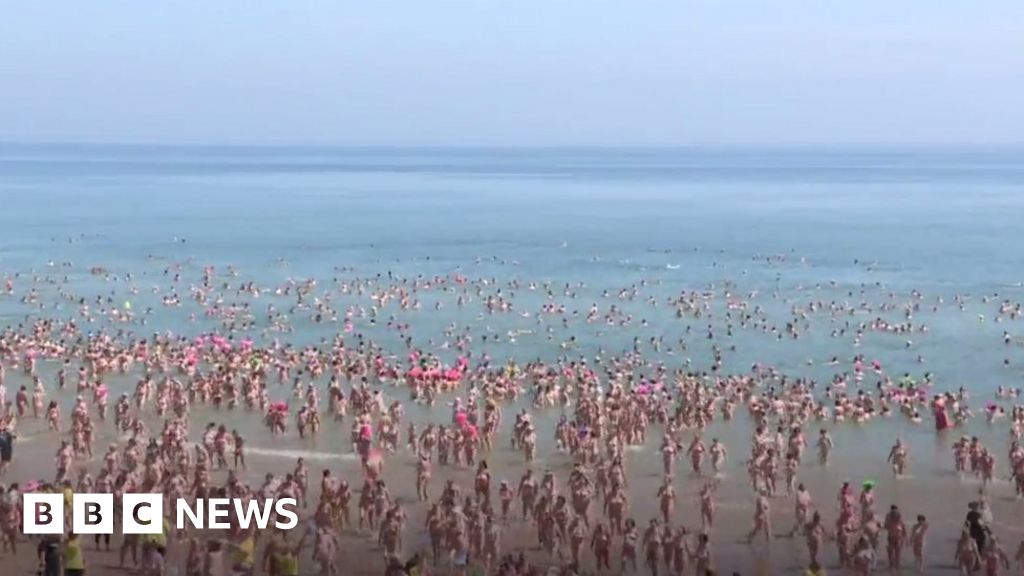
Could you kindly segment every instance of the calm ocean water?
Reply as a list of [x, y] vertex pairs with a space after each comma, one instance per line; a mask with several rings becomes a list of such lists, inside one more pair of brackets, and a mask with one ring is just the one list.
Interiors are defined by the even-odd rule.
[[[184, 277], [195, 283], [203, 266], [236, 266], [241, 276], [274, 286], [289, 278], [318, 278], [326, 291], [332, 279], [391, 272], [402, 277], [460, 272], [472, 278], [585, 284], [576, 300], [554, 299], [584, 313], [602, 294], [647, 280], [642, 299], [618, 304], [649, 325], [622, 329], [574, 328], [582, 354], [628, 348], [633, 337], [681, 339], [686, 321], [675, 319], [663, 301], [681, 290], [717, 289], [730, 282], [741, 297], [757, 290], [759, 303], [784, 325], [790, 309], [813, 300], [882, 303], [892, 291], [904, 303], [912, 289], [948, 302], [937, 314], [925, 310], [914, 319], [932, 328], [907, 351], [904, 336], [872, 335], [856, 350], [848, 338], [830, 338], [828, 320], [813, 320], [799, 343], [739, 332], [723, 342], [737, 346], [725, 359], [725, 371], [745, 372], [753, 362], [771, 363], [795, 374], [827, 380], [838, 368], [824, 366], [833, 355], [845, 360], [857, 353], [882, 361], [889, 373], [932, 371], [942, 386], [965, 385], [986, 395], [999, 384], [1024, 384], [1024, 357], [1019, 346], [1003, 346], [1002, 332], [1024, 336], [1024, 323], [993, 322], [999, 300], [1024, 301], [1024, 225], [1024, 150], [595, 150], [577, 149], [453, 150], [397, 150], [20, 145], [0, 145], [0, 272], [68, 278], [77, 294], [131, 299], [136, 310], [155, 309], [147, 324], [124, 327], [143, 335], [162, 329], [196, 333], [216, 327], [209, 321], [187, 322], [187, 313], [163, 309], [158, 302], [169, 286], [163, 271], [170, 262], [185, 262]], [[534, 320], [512, 315], [478, 318], [479, 307], [432, 309], [437, 295], [423, 294], [424, 310], [394, 313], [411, 324], [423, 344], [453, 322], [499, 333], [533, 329], [515, 342], [480, 347], [496, 358], [554, 358], [564, 352], [543, 337]], [[707, 323], [693, 321], [689, 349], [667, 361], [705, 369], [710, 363], [710, 343], [700, 338]], [[74, 309], [31, 310], [11, 298], [0, 302], [4, 323], [18, 322], [27, 313], [67, 316]], [[293, 341], [314, 341], [339, 330], [296, 318]], [[135, 290], [88, 275], [89, 266], [102, 266], [117, 274], [135, 273]], [[535, 311], [546, 298], [542, 291], [522, 292], [514, 299], [518, 309]], [[356, 320], [356, 328], [386, 342], [398, 342], [394, 335]], [[39, 286], [44, 302], [56, 302], [56, 286]], [[950, 305], [955, 294], [971, 295], [963, 312]], [[68, 271], [47, 264], [73, 261]], [[651, 309], [645, 298], [655, 297], [663, 305]], [[275, 335], [251, 334], [263, 342]], [[899, 310], [883, 316], [898, 321]], [[348, 304], [370, 306], [353, 297]]]

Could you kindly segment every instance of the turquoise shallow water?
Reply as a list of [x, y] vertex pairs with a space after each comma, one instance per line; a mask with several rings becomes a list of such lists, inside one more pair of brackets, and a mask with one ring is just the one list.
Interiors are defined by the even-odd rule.
[[[21, 145], [0, 145], [0, 270], [5, 277], [21, 272], [17, 287], [26, 290], [32, 277], [67, 278], [76, 294], [132, 301], [135, 310], [154, 308], [145, 325], [118, 326], [142, 335], [165, 330], [194, 333], [217, 328], [213, 321], [187, 318], [199, 308], [164, 309], [158, 302], [169, 286], [164, 268], [179, 262], [186, 282], [198, 282], [203, 265], [236, 266], [240, 277], [273, 287], [289, 279], [317, 278], [326, 294], [333, 281], [389, 273], [404, 278], [462, 273], [472, 279], [551, 283], [555, 295], [520, 289], [514, 299], [517, 310], [535, 312], [548, 301], [585, 314], [591, 303], [616, 304], [635, 317], [630, 328], [554, 324], [550, 343], [535, 319], [511, 314], [480, 317], [479, 305], [457, 310], [452, 293], [422, 292], [422, 311], [392, 312], [412, 325], [418, 344], [440, 343], [443, 328], [453, 323], [499, 334], [530, 329], [515, 341], [475, 346], [475, 353], [525, 361], [538, 357], [552, 360], [564, 353], [556, 344], [575, 334], [580, 344], [569, 356], [622, 351], [636, 338], [687, 339], [689, 349], [664, 356], [668, 365], [707, 369], [712, 345], [702, 336], [712, 323], [722, 346], [736, 346], [724, 358], [725, 372], [744, 372], [755, 362], [775, 365], [792, 374], [826, 380], [858, 353], [881, 361], [890, 374], [933, 372], [942, 387], [966, 386], [985, 398], [998, 386], [1024, 384], [1024, 356], [1019, 345], [1003, 346], [1002, 332], [1024, 337], [1021, 321], [994, 322], [999, 301], [1024, 301], [1024, 244], [1019, 240], [1024, 209], [1024, 150], [599, 150], [547, 149], [483, 150], [393, 150]], [[821, 315], [811, 317], [798, 343], [741, 330], [725, 337], [725, 287], [763, 307], [782, 329], [794, 309], [812, 301], [880, 304], [894, 295], [895, 311], [851, 316], [854, 323], [881, 315], [895, 321], [913, 289], [921, 292], [927, 305], [942, 296], [946, 303], [935, 313], [927, 306], [913, 319], [930, 327], [905, 349], [906, 336], [870, 333], [856, 349], [850, 337], [830, 338], [836, 324]], [[717, 314], [705, 321], [678, 320], [664, 304], [667, 297], [695, 289], [715, 292]], [[312, 343], [339, 330], [296, 317], [291, 335], [264, 334], [262, 325], [250, 335], [263, 343], [274, 337]], [[14, 324], [28, 314], [69, 315], [73, 308], [34, 310], [12, 298], [0, 299], [0, 318]], [[356, 329], [400, 350], [396, 334], [356, 319]], [[133, 282], [108, 282], [87, 272], [99, 265], [118, 275], [134, 273]], [[601, 296], [642, 282], [637, 299], [626, 303]], [[333, 292], [336, 305], [370, 306], [368, 299]], [[36, 286], [44, 303], [56, 303], [56, 284]], [[252, 303], [256, 309], [289, 303], [266, 296]], [[962, 312], [952, 302], [956, 294], [970, 295]], [[825, 365], [835, 355], [845, 362], [839, 368]], [[562, 294], [564, 284], [572, 284], [575, 300]]]

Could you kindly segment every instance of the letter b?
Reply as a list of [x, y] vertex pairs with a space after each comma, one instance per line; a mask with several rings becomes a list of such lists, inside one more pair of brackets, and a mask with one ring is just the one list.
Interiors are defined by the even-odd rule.
[[35, 510], [36, 522], [40, 524], [49, 524], [52, 520], [51, 507], [50, 503], [40, 502], [35, 504]]
[[114, 530], [113, 516], [114, 510], [113, 494], [74, 494], [72, 504], [72, 527], [74, 532], [78, 534], [112, 534]]
[[28, 535], [51, 534], [64, 534], [64, 499], [62, 494], [25, 493], [23, 497], [23, 508], [22, 512], [23, 524], [23, 532]]
[[100, 524], [102, 520], [102, 516], [100, 513], [100, 507], [98, 503], [88, 502], [85, 505], [85, 519], [84, 521], [86, 525], [93, 526]]

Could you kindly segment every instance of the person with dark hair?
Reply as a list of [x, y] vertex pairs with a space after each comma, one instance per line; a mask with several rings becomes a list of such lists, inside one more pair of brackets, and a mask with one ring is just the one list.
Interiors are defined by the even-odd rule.
[[979, 510], [979, 506], [977, 502], [971, 502], [969, 505], [969, 511], [966, 516], [965, 527], [969, 533], [971, 538], [975, 540], [979, 551], [984, 550], [987, 537], [988, 529], [984, 524], [982, 515]]
[[0, 475], [6, 472], [13, 458], [14, 441], [16, 437], [8, 426], [4, 426], [0, 431]]

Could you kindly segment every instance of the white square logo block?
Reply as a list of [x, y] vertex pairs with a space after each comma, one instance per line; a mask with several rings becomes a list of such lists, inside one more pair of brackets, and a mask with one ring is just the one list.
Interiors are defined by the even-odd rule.
[[65, 530], [64, 519], [64, 498], [62, 494], [27, 493], [23, 495], [23, 533], [28, 534], [63, 534]]
[[112, 494], [95, 494], [87, 493], [83, 494], [75, 493], [72, 499], [72, 529], [75, 534], [112, 534], [114, 530], [114, 502]]
[[161, 534], [163, 530], [163, 498], [161, 494], [138, 493], [127, 493], [123, 495], [122, 518], [123, 534]]

